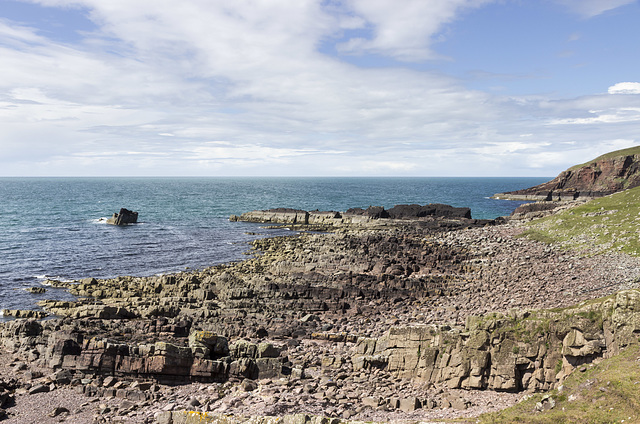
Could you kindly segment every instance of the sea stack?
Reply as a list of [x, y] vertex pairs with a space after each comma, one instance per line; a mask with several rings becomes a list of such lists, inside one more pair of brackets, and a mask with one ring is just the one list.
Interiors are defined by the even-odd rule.
[[130, 224], [137, 223], [138, 216], [138, 212], [131, 211], [125, 208], [121, 208], [119, 213], [114, 213], [112, 217], [107, 219], [107, 223], [114, 225], [126, 225]]

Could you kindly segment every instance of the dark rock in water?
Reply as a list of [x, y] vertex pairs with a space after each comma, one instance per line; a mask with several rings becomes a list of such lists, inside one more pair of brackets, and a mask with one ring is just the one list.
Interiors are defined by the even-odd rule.
[[346, 211], [346, 214], [351, 215], [360, 215], [369, 217], [373, 219], [389, 218], [389, 214], [383, 207], [377, 206], [369, 206], [366, 210], [361, 208], [351, 208]]
[[[463, 207], [455, 207], [443, 204], [431, 204], [423, 205], [414, 204], [410, 205], [398, 205], [386, 211], [383, 206], [370, 206], [366, 209], [360, 208], [351, 208], [343, 213], [332, 211], [313, 211], [309, 212], [302, 210], [282, 208], [247, 212], [240, 216], [232, 215], [230, 221], [309, 225], [327, 225], [331, 226], [347, 224], [364, 224], [375, 221], [389, 219], [415, 220], [425, 222], [439, 222], [442, 226], [451, 225], [450, 220], [456, 220], [461, 223], [465, 220], [471, 220], [471, 212], [469, 208]], [[478, 222], [471, 225], [485, 225], [489, 223]]]
[[434, 216], [452, 218], [471, 218], [471, 212], [469, 208], [463, 207], [455, 207], [443, 204], [428, 204], [423, 206], [416, 204], [409, 205], [397, 205], [387, 211], [391, 219], [409, 219], [420, 218], [430, 216]]
[[134, 212], [124, 208], [121, 208], [119, 213], [114, 213], [112, 217], [106, 220], [108, 224], [117, 225], [124, 225], [136, 223], [138, 218], [138, 212]]
[[250, 222], [271, 223], [296, 224], [301, 224], [305, 225], [309, 223], [309, 212], [302, 210], [287, 208], [277, 208], [273, 209], [258, 211], [254, 211], [246, 213], [239, 217], [234, 215], [229, 219], [232, 221], [240, 221]]
[[46, 292], [46, 288], [42, 287], [30, 287], [25, 289], [28, 292], [34, 294], [41, 294]]

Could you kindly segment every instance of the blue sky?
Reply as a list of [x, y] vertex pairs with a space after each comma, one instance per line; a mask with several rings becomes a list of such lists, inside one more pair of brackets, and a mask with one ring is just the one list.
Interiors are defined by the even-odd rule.
[[192, 0], [0, 0], [0, 176], [466, 176], [553, 176], [567, 168], [613, 150], [639, 145], [640, 125], [640, 6], [636, 0], [245, 0], [226, 1]]

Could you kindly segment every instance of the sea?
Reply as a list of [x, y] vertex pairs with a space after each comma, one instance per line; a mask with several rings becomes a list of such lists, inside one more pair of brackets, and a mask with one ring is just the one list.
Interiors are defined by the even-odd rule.
[[[63, 289], [50, 287], [42, 294], [32, 294], [24, 289], [44, 286], [47, 280], [71, 281], [89, 277], [108, 278], [124, 275], [147, 276], [202, 269], [210, 266], [242, 260], [249, 249], [248, 243], [257, 238], [292, 233], [284, 229], [268, 230], [257, 224], [229, 221], [229, 216], [253, 210], [283, 207], [307, 210], [344, 211], [353, 207], [383, 206], [388, 209], [398, 204], [415, 204], [442, 203], [471, 209], [472, 217], [489, 219], [508, 215], [523, 202], [491, 199], [492, 194], [530, 187], [547, 181], [551, 178], [257, 178], [250, 177], [205, 178], [0, 178], [0, 309], [38, 309], [36, 302], [43, 299], [74, 299]], [[138, 224], [119, 227], [106, 224], [105, 220], [122, 207], [139, 212]]]

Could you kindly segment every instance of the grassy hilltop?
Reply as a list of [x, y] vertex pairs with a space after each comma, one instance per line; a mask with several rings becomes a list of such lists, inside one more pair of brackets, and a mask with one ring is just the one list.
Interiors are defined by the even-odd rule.
[[590, 164], [612, 159], [619, 157], [629, 156], [640, 155], [640, 146], [630, 147], [632, 148], [623, 149], [607, 153], [600, 156], [585, 163], [576, 165], [567, 170], [576, 170], [586, 166]]

